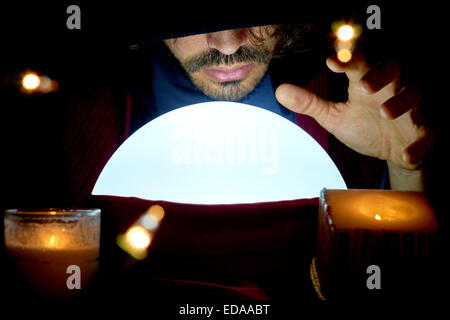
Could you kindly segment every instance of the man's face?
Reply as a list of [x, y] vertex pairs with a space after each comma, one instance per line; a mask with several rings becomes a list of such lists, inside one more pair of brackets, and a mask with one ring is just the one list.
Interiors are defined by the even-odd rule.
[[165, 42], [168, 47], [181, 64], [195, 85], [206, 95], [219, 100], [235, 101], [241, 99], [253, 90], [263, 77], [268, 67], [273, 54], [276, 42], [262, 27], [253, 27], [251, 32], [262, 35], [262, 39], [255, 45], [250, 39], [248, 29], [236, 29], [190, 36], [167, 40]]

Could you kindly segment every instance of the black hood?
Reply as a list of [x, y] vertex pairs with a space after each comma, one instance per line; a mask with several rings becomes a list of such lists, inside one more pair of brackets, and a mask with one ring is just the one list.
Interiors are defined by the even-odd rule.
[[[30, 2], [31, 3], [7, 4], [3, 6], [0, 12], [0, 25], [2, 32], [2, 38], [17, 43], [25, 41], [47, 42], [56, 41], [75, 41], [80, 38], [122, 45], [128, 45], [200, 33], [211, 32], [226, 29], [263, 25], [291, 23], [313, 23], [327, 22], [340, 17], [351, 16], [353, 11], [360, 13], [362, 6], [355, 7], [333, 4], [324, 4], [313, 1], [257, 2], [250, 5], [237, 2], [211, 2], [202, 5], [197, 2], [187, 2], [181, 3], [170, 1], [142, 1], [138, 3], [127, 1], [111, 1], [107, 2], [89, 1]], [[66, 26], [66, 19], [71, 15], [66, 12], [68, 7], [74, 4], [78, 5], [81, 11], [81, 30], [68, 30]]]

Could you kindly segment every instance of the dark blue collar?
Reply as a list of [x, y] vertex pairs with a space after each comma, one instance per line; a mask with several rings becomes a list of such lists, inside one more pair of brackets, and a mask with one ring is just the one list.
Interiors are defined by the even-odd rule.
[[[215, 100], [205, 95], [193, 84], [179, 64], [172, 56], [165, 56], [163, 53], [155, 56], [152, 62], [152, 74], [151, 78], [152, 92], [146, 92], [141, 89], [133, 88], [138, 97], [146, 104], [150, 112], [150, 120], [155, 118], [165, 113], [184, 106], [204, 102], [214, 101]], [[244, 98], [238, 101], [239, 102], [260, 107], [280, 115], [290, 120], [295, 123], [295, 114], [278, 103], [275, 97], [270, 75], [266, 74], [254, 90]]]

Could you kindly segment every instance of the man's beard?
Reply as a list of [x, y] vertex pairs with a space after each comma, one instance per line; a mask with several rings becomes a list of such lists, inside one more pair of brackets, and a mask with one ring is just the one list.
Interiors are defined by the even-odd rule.
[[252, 79], [251, 85], [243, 86], [242, 83], [243, 80], [237, 80], [222, 82], [216, 82], [217, 86], [212, 87], [206, 84], [201, 81], [190, 75], [191, 80], [198, 89], [202, 91], [205, 95], [217, 100], [232, 101], [237, 101], [242, 99], [246, 96], [253, 91], [253, 90], [259, 83], [265, 74], [267, 67], [259, 76]]
[[[212, 49], [206, 53], [192, 57], [181, 63], [193, 83], [206, 95], [215, 99], [233, 101], [240, 100], [252, 91], [261, 80], [266, 72], [270, 62], [272, 55], [270, 51], [263, 47], [253, 48], [255, 47], [240, 47], [236, 52], [230, 55], [226, 55], [215, 49]], [[231, 66], [240, 63], [253, 63], [264, 66], [263, 70], [256, 76], [245, 86], [241, 83], [246, 79], [221, 82], [216, 82], [212, 81], [215, 85], [209, 85], [200, 80], [195, 77], [195, 73], [203, 69], [218, 66]]]
[[188, 73], [194, 73], [204, 68], [208, 68], [220, 65], [228, 66], [239, 63], [246, 63], [257, 62], [265, 64], [268, 64], [271, 58], [271, 52], [263, 47], [259, 48], [249, 47], [240, 47], [237, 51], [230, 55], [226, 55], [215, 49], [212, 49], [206, 53], [192, 57], [181, 63], [183, 67]]

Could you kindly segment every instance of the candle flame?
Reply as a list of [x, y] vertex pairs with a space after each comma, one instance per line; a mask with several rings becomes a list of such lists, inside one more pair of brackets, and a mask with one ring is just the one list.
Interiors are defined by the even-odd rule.
[[22, 79], [22, 84], [23, 88], [29, 92], [38, 92], [44, 94], [57, 91], [59, 87], [59, 83], [55, 80], [52, 79], [45, 75], [39, 75], [35, 73], [27, 73]]
[[158, 205], [153, 205], [142, 215], [138, 219], [135, 224], [128, 229], [125, 234], [121, 234], [117, 237], [116, 241], [119, 247], [121, 248], [136, 259], [141, 260], [145, 259], [148, 253], [148, 248], [152, 241], [154, 234], [159, 227], [165, 215], [164, 209]]
[[337, 56], [339, 60], [340, 61], [344, 63], [349, 62], [351, 59], [352, 58], [352, 54], [350, 50], [343, 48], [338, 51]]
[[55, 235], [52, 235], [50, 238], [49, 242], [49, 246], [52, 247], [54, 247], [56, 243], [56, 239]]
[[145, 249], [150, 245], [151, 239], [149, 232], [144, 228], [140, 226], [134, 226], [127, 231], [126, 236], [126, 240], [130, 246], [136, 249], [142, 250]]
[[22, 84], [25, 89], [30, 91], [38, 88], [40, 84], [40, 77], [37, 75], [33, 73], [29, 73], [25, 75], [22, 80]]
[[337, 31], [337, 37], [342, 41], [347, 41], [351, 40], [354, 36], [355, 35], [355, 31], [353, 27], [349, 25], [344, 25], [340, 27], [339, 28]]

